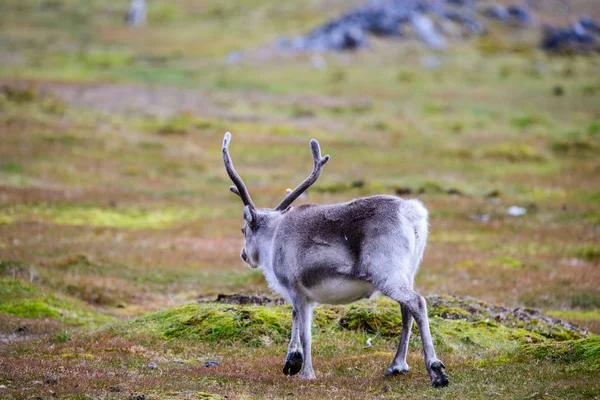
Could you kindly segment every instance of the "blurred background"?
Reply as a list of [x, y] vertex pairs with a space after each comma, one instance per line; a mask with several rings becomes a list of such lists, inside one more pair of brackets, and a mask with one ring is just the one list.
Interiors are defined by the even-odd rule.
[[230, 183], [222, 164], [220, 148], [224, 131], [232, 132], [231, 154], [258, 207], [272, 207], [313, 168], [308, 141], [317, 137], [324, 153], [332, 156], [320, 179], [297, 204], [343, 202], [362, 196], [385, 193], [421, 199], [431, 211], [431, 240], [415, 286], [421, 293], [469, 296], [511, 307], [533, 307], [600, 332], [600, 56], [600, 8], [595, 0], [460, 0], [375, 2], [330, 0], [283, 2], [275, 0], [197, 1], [3, 0], [0, 4], [0, 271], [2, 282], [0, 313], [5, 331], [12, 331], [25, 321], [42, 318], [40, 330], [101, 323], [228, 293], [271, 294], [260, 272], [248, 270], [239, 259], [242, 203], [228, 189]]

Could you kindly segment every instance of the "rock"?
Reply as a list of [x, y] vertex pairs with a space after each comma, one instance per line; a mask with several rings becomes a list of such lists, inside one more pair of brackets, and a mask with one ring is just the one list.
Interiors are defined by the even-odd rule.
[[429, 11], [430, 7], [422, 2], [401, 0], [388, 0], [386, 1], [372, 1], [365, 5], [350, 10], [344, 14], [318, 27], [303, 37], [297, 39], [292, 43], [288, 40], [279, 39], [276, 43], [276, 47], [280, 49], [311, 50], [315, 51], [338, 50], [354, 50], [368, 46], [367, 34], [385, 37], [401, 37], [401, 24], [410, 21], [414, 13], [418, 11], [422, 12]]
[[146, 400], [146, 396], [143, 394], [135, 393], [130, 395], [126, 398], [129, 400]]
[[[511, 309], [477, 300], [471, 297], [445, 296], [434, 296], [427, 297], [427, 302], [434, 315], [441, 315], [447, 313], [446, 317], [455, 319], [456, 315], [452, 316], [452, 310], [456, 311], [461, 318], [470, 321], [493, 320], [507, 327], [520, 328], [532, 331], [546, 337], [557, 337], [561, 336], [563, 340], [568, 338], [575, 339], [579, 339], [587, 336], [589, 332], [585, 329], [574, 324], [541, 314], [539, 311], [528, 308], [519, 308]], [[467, 313], [460, 313], [460, 309], [467, 311]]]
[[474, 17], [468, 13], [463, 13], [453, 10], [448, 11], [444, 12], [444, 17], [458, 24], [459, 24], [469, 32], [478, 35], [484, 33], [484, 28], [483, 24]]
[[464, 19], [465, 20], [461, 23], [467, 31], [472, 34], [476, 35], [480, 35], [484, 33], [485, 31], [485, 26], [479, 21], [473, 17], [469, 16]]
[[507, 213], [512, 216], [521, 216], [526, 214], [527, 213], [527, 209], [522, 207], [514, 206], [512, 206], [508, 208]]
[[557, 86], [554, 86], [552, 91], [554, 96], [560, 96], [564, 95], [564, 87], [560, 85], [555, 85]]
[[568, 28], [557, 27], [548, 25], [543, 27], [543, 34], [541, 44], [541, 48], [547, 51], [554, 52], [587, 52], [596, 50], [598, 47], [593, 33], [590, 32], [579, 22]]
[[578, 22], [582, 27], [591, 32], [598, 33], [600, 33], [600, 21], [597, 21], [592, 18], [588, 16], [581, 16]]
[[322, 70], [326, 69], [327, 65], [327, 63], [323, 57], [323, 56], [319, 54], [314, 54], [316, 55], [311, 56], [310, 61], [312, 68], [319, 69], [317, 70]]
[[527, 25], [532, 21], [532, 17], [529, 11], [523, 6], [514, 5], [507, 8], [507, 12], [509, 16], [509, 22], [520, 25]]
[[227, 54], [226, 59], [226, 63], [230, 65], [234, 65], [240, 63], [243, 57], [243, 53], [240, 51], [231, 51]]
[[495, 189], [489, 192], [484, 196], [487, 198], [497, 198], [501, 196], [501, 192], [499, 190]]
[[463, 196], [464, 194], [463, 192], [455, 188], [450, 188], [446, 190], [446, 191], [447, 194], [452, 195]]
[[304, 40], [302, 47], [307, 50], [325, 51], [326, 50], [353, 50], [367, 46], [367, 41], [366, 36], [359, 22], [343, 17], [341, 19], [333, 21], [317, 29], [308, 35]]
[[128, 25], [134, 27], [142, 26], [146, 23], [147, 9], [146, 0], [131, 0], [130, 7], [126, 15], [126, 21]]
[[[453, 0], [437, 1], [411, 0], [365, 0], [366, 4], [349, 10], [340, 16], [319, 26], [305, 35], [293, 38], [279, 38], [275, 43], [275, 49], [282, 51], [292, 50], [302, 51], [355, 50], [369, 46], [368, 35], [396, 38], [404, 37], [403, 29], [404, 25], [410, 23], [418, 38], [429, 46], [437, 49], [444, 48], [446, 44], [445, 32], [452, 37], [460, 37], [466, 32], [475, 35], [484, 34], [486, 26], [475, 14], [476, 10], [474, 0]], [[478, 8], [480, 14], [488, 18], [518, 26], [530, 25], [533, 19], [533, 15], [527, 6], [515, 4], [508, 7], [493, 3], [485, 9]], [[582, 17], [579, 22], [587, 30], [600, 29], [600, 24], [589, 17]]]
[[151, 369], [157, 369], [158, 367], [156, 363], [154, 362], [149, 362], [147, 365], [148, 368]]
[[466, 0], [446, 0], [447, 3], [452, 5], [459, 6], [464, 6], [466, 4]]
[[29, 332], [29, 328], [26, 326], [22, 325], [17, 328], [16, 327], [15, 333], [22, 335], [24, 335], [28, 333]]
[[496, 20], [505, 22], [509, 20], [510, 16], [507, 10], [505, 9], [501, 6], [497, 4], [485, 9], [481, 12], [485, 17]]
[[473, 217], [473, 220], [480, 222], [486, 223], [489, 222], [490, 218], [490, 214], [478, 214]]
[[58, 378], [57, 378], [53, 376], [47, 376], [44, 380], [44, 384], [53, 385], [58, 383]]
[[216, 361], [212, 360], [214, 361], [209, 361], [204, 363], [204, 365], [206, 368], [215, 367], [220, 365], [220, 362]]
[[399, 196], [408, 195], [409, 195], [413, 192], [412, 191], [410, 188], [404, 187], [399, 187], [395, 189], [395, 194]]
[[244, 305], [248, 304], [263, 305], [271, 303], [281, 305], [279, 304], [284, 304], [284, 300], [276, 298], [270, 298], [266, 296], [262, 296], [241, 294], [234, 294], [230, 295], [224, 294], [219, 294], [214, 302], [218, 303], [222, 303]]
[[329, 47], [334, 49], [343, 50], [353, 50], [367, 46], [367, 40], [363, 30], [358, 26], [347, 26], [333, 31], [329, 41]]
[[411, 22], [415, 31], [421, 40], [431, 47], [437, 49], [441, 49], [446, 46], [446, 42], [444, 38], [437, 30], [432, 20], [428, 17], [424, 15], [419, 13], [415, 13], [411, 19]]

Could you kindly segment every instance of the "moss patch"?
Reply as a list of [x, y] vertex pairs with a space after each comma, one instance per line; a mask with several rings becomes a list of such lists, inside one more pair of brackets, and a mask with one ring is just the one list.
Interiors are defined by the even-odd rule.
[[581, 258], [591, 262], [596, 262], [600, 261], [600, 246], [594, 245], [587, 246], [583, 246], [578, 248], [573, 251], [573, 255], [579, 258]]
[[[585, 331], [574, 325], [542, 315], [532, 310], [510, 310], [479, 301], [448, 296], [429, 297], [431, 326], [436, 341], [448, 352], [467, 347], [472, 347], [486, 352], [501, 349], [514, 349], [521, 344], [551, 340], [561, 341], [586, 337]], [[158, 336], [164, 340], [191, 340], [212, 343], [228, 343], [241, 342], [253, 346], [262, 346], [274, 343], [285, 343], [289, 338], [291, 331], [291, 306], [277, 306], [235, 305], [216, 303], [201, 303], [188, 305], [144, 316], [116, 328], [125, 335], [135, 335], [143, 332]], [[349, 306], [319, 306], [315, 311], [313, 332], [339, 336], [345, 332], [374, 335], [386, 338], [396, 338], [400, 335], [402, 324], [400, 309], [397, 303], [384, 299], [359, 303]]]
[[483, 321], [516, 329], [523, 329], [532, 333], [557, 340], [579, 339], [586, 336], [587, 331], [573, 324], [543, 315], [533, 309], [523, 308], [510, 309], [494, 305], [474, 299], [449, 296], [430, 296], [428, 300], [430, 315], [436, 315], [441, 316], [451, 310], [449, 315], [454, 319], [457, 315], [472, 322]]
[[521, 162], [540, 162], [545, 160], [545, 156], [533, 147], [522, 143], [501, 143], [489, 147], [483, 150], [481, 154], [484, 158], [489, 158], [509, 161], [514, 163]]
[[569, 320], [591, 321], [596, 320], [600, 321], [600, 310], [581, 311], [573, 310], [566, 311], [558, 310], [553, 311], [548, 311], [547, 314], [553, 317], [558, 318]]
[[339, 322], [340, 328], [353, 331], [358, 331], [370, 334], [379, 334], [383, 336], [397, 336], [401, 333], [402, 323], [400, 309], [397, 305], [393, 308], [387, 305], [376, 307], [364, 304], [352, 305], [341, 318]]
[[559, 362], [572, 363], [582, 361], [591, 363], [596, 370], [600, 370], [600, 336], [591, 336], [593, 337], [561, 343], [547, 343], [542, 345], [528, 346], [524, 348], [525, 352], [539, 359], [547, 359]]
[[0, 313], [23, 318], [51, 318], [67, 324], [76, 325], [86, 325], [86, 326], [103, 324], [114, 320], [110, 317], [96, 312], [84, 304], [74, 299], [52, 293], [48, 293], [39, 287], [24, 282], [18, 279], [2, 278], [0, 281]]
[[191, 209], [182, 208], [144, 209], [134, 207], [112, 208], [104, 208], [92, 206], [35, 204], [33, 205], [16, 205], [5, 207], [0, 207], [0, 221], [7, 223], [19, 221], [38, 221], [66, 225], [82, 225], [106, 227], [114, 227], [130, 229], [153, 229], [166, 227], [182, 221], [201, 217], [210, 214], [211, 210], [198, 207]]
[[491, 262], [504, 268], [511, 269], [519, 269], [523, 266], [523, 262], [514, 258], [506, 256], [499, 256], [492, 259]]
[[157, 334], [166, 340], [177, 339], [183, 339], [200, 340], [210, 342], [243, 342], [253, 346], [258, 346], [270, 343], [281, 343], [288, 340], [291, 330], [291, 310], [287, 307], [280, 307], [236, 306], [219, 304], [206, 303], [202, 304], [192, 304], [174, 309], [147, 315], [133, 321], [125, 327], [125, 331], [134, 332], [143, 325], [143, 331]]

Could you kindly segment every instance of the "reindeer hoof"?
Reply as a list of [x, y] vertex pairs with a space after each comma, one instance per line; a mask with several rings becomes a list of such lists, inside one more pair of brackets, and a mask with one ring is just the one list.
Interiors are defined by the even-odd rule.
[[284, 374], [290, 376], [299, 373], [302, 368], [303, 362], [303, 355], [299, 352], [291, 352], [293, 353], [288, 353], [283, 371]]
[[313, 370], [309, 372], [303, 371], [300, 376], [303, 379], [309, 380], [313, 380], [317, 378], [316, 377]]
[[385, 371], [384, 376], [391, 376], [404, 374], [409, 372], [409, 368], [408, 365], [404, 365], [406, 366], [391, 366]]
[[444, 371], [445, 365], [440, 361], [434, 361], [430, 366], [430, 370], [429, 372], [432, 384], [435, 387], [444, 387], [448, 385], [449, 381], [448, 377]]

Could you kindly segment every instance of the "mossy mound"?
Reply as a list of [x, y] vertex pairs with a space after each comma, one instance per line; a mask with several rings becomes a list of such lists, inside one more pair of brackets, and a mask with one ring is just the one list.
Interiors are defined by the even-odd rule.
[[567, 340], [580, 339], [587, 336], [588, 330], [562, 320], [550, 317], [530, 308], [521, 308], [509, 309], [472, 298], [449, 296], [430, 296], [428, 300], [430, 316], [439, 316], [445, 319], [462, 319], [473, 322], [480, 321], [488, 321], [511, 328], [523, 329], [545, 337], [557, 340]]
[[[584, 338], [587, 334], [587, 330], [561, 320], [544, 315], [533, 309], [523, 308], [510, 309], [470, 298], [451, 296], [431, 296], [427, 298], [429, 317], [438, 317], [445, 320], [463, 320], [473, 323], [479, 323], [491, 326], [503, 326], [508, 328], [530, 332], [532, 337], [544, 337], [559, 340], [570, 340]], [[398, 336], [401, 331], [401, 317], [397, 303], [382, 299], [372, 303], [359, 303], [350, 306], [340, 320], [340, 327], [344, 329], [361, 331], [372, 334], [376, 333], [383, 336]]]
[[[587, 332], [580, 328], [556, 319], [544, 316], [532, 310], [510, 310], [472, 299], [447, 296], [429, 297], [430, 327], [437, 347], [443, 352], [470, 353], [483, 355], [503, 351], [513, 351], [524, 345], [587, 338]], [[225, 345], [240, 343], [255, 347], [268, 346], [272, 344], [286, 344], [291, 334], [291, 307], [273, 301], [266, 305], [246, 304], [242, 305], [207, 302], [192, 304], [147, 315], [114, 327], [115, 333], [131, 337], [146, 334], [168, 341], [190, 340]], [[384, 298], [369, 302], [361, 302], [348, 306], [320, 306], [315, 309], [313, 334], [331, 337], [345, 337], [349, 334], [357, 334], [356, 340], [362, 342], [365, 334], [378, 337], [386, 341], [395, 342], [399, 336], [402, 328], [401, 314], [398, 304]], [[413, 346], [417, 346], [418, 328], [414, 329]]]
[[206, 303], [188, 305], [147, 315], [134, 320], [126, 324], [125, 331], [133, 333], [141, 330], [156, 334], [165, 339], [186, 339], [226, 343], [241, 342], [254, 346], [259, 346], [269, 342], [280, 343], [288, 340], [291, 330], [291, 308], [285, 307], [235, 306], [222, 304]]
[[572, 363], [580, 361], [585, 361], [590, 363], [595, 369], [600, 370], [600, 336], [593, 336], [588, 338], [566, 342], [554, 343], [547, 343], [542, 345], [532, 346], [528, 346], [524, 349], [525, 353], [533, 356], [539, 359], [547, 359], [553, 361], [568, 363]]
[[354, 331], [361, 331], [370, 334], [378, 334], [384, 336], [397, 336], [401, 333], [402, 323], [401, 314], [398, 306], [392, 307], [379, 301], [379, 307], [374, 307], [366, 305], [351, 305], [339, 321], [339, 327], [343, 329]]
[[113, 321], [111, 317], [98, 313], [88, 306], [77, 300], [54, 293], [50, 293], [37, 286], [22, 281], [18, 279], [6, 278], [0, 278], [0, 313], [21, 318], [51, 318], [66, 324], [89, 326], [104, 324]]

